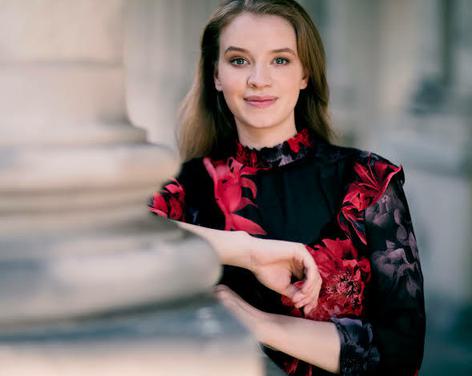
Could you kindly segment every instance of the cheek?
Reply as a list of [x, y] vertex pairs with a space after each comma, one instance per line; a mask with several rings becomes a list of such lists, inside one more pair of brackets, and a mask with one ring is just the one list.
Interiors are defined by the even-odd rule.
[[245, 86], [246, 81], [245, 74], [242, 70], [239, 71], [233, 68], [222, 67], [219, 73], [219, 77], [224, 93], [228, 95], [235, 94], [245, 90]]
[[289, 72], [285, 72], [285, 74], [279, 76], [279, 82], [282, 87], [287, 90], [291, 92], [295, 92], [300, 90], [300, 86], [302, 82], [302, 76], [301, 72], [297, 69], [293, 69], [295, 70]]

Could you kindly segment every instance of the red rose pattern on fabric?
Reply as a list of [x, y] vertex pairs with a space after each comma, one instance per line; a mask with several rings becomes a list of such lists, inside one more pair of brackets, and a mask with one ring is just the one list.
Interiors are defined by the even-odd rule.
[[180, 221], [184, 221], [185, 219], [184, 205], [185, 199], [185, 192], [183, 186], [175, 179], [171, 179], [171, 182], [164, 185], [159, 192], [156, 192], [153, 196], [150, 203], [150, 211], [160, 216]]
[[362, 316], [364, 307], [364, 289], [366, 284], [370, 279], [370, 265], [369, 260], [365, 258], [357, 259], [351, 259], [354, 248], [350, 240], [337, 240], [325, 239], [322, 245], [315, 245], [310, 252], [319, 266], [319, 271], [323, 280], [323, 284], [320, 294], [317, 307], [305, 317], [315, 320], [326, 321], [335, 316], [349, 315]]
[[343, 200], [342, 207], [338, 217], [339, 226], [349, 235], [351, 228], [363, 244], [367, 244], [363, 222], [364, 213], [365, 209], [378, 200], [385, 191], [392, 177], [403, 169], [401, 165], [397, 167], [386, 162], [373, 157], [371, 152], [367, 159], [366, 163], [354, 163], [355, 180], [348, 186], [347, 192]]
[[[291, 315], [319, 321], [330, 321], [335, 323], [342, 337], [341, 358], [341, 374], [358, 375], [367, 370], [376, 368], [380, 360], [378, 349], [373, 341], [375, 327], [364, 317], [366, 304], [364, 296], [366, 286], [372, 279], [372, 270], [381, 271], [383, 280], [372, 282], [382, 291], [391, 284], [397, 286], [397, 274], [391, 275], [390, 270], [396, 270], [396, 265], [405, 264], [401, 269], [409, 277], [406, 291], [410, 297], [422, 291], [422, 286], [414, 283], [422, 281], [421, 272], [409, 264], [418, 257], [411, 222], [400, 222], [405, 217], [401, 211], [401, 202], [406, 208], [406, 201], [386, 192], [392, 178], [403, 170], [373, 153], [364, 153], [353, 166], [354, 176], [347, 188], [340, 211], [335, 220], [341, 232], [335, 236], [321, 236], [320, 241], [306, 246], [318, 265], [322, 280], [322, 285], [317, 307], [306, 315], [294, 306], [290, 299], [281, 295], [282, 303], [289, 308]], [[218, 161], [203, 157], [203, 163], [214, 184], [215, 199], [225, 218], [225, 230], [242, 230], [252, 234], [266, 234], [265, 230], [258, 224], [235, 213], [248, 205], [255, 206], [257, 187], [251, 176], [263, 169], [281, 166], [307, 155], [313, 145], [308, 133], [301, 131], [294, 137], [275, 147], [260, 151], [239, 145], [236, 157]], [[175, 179], [154, 196], [151, 210], [159, 215], [181, 220], [185, 217], [184, 210], [185, 191]], [[386, 249], [380, 247], [371, 260], [360, 255], [354, 244], [367, 244], [366, 224], [395, 230], [394, 240], [402, 246], [386, 241]], [[289, 374], [312, 376], [318, 372], [316, 367], [295, 358], [290, 358], [283, 369]], [[368, 243], [372, 247], [372, 231]], [[395, 328], [400, 335], [405, 330]], [[400, 253], [403, 249], [411, 251]], [[251, 197], [244, 197], [247, 192]]]
[[359, 316], [363, 314], [364, 287], [370, 281], [370, 264], [369, 260], [365, 258], [357, 259], [351, 257], [356, 252], [350, 239], [338, 239], [334, 240], [330, 239], [324, 239], [321, 244], [311, 245], [304, 245], [313, 257], [318, 267], [322, 280], [322, 284], [317, 307], [311, 312], [304, 316], [301, 310], [295, 308], [291, 300], [283, 295], [282, 302], [286, 305], [292, 307], [292, 312], [295, 316], [308, 318], [313, 320], [326, 321], [335, 315], [336, 317], [352, 315]]
[[306, 128], [296, 134], [296, 136], [289, 139], [287, 141], [291, 150], [295, 153], [298, 153], [303, 145], [307, 146], [311, 144], [311, 139], [309, 134], [309, 130], [310, 129]]
[[242, 230], [254, 235], [259, 234], [266, 235], [266, 231], [259, 225], [235, 213], [248, 205], [257, 206], [250, 198], [243, 196], [242, 188], [249, 188], [254, 199], [256, 197], [257, 191], [255, 183], [247, 177], [254, 174], [257, 169], [245, 166], [233, 158], [231, 158], [227, 161], [213, 161], [208, 156], [203, 159], [204, 165], [214, 182], [214, 188], [215, 200], [225, 216], [225, 230], [230, 231], [235, 231]]

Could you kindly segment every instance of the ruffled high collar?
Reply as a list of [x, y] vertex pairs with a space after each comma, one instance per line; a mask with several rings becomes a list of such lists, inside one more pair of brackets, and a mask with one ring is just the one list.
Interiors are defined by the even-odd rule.
[[247, 166], [258, 168], [267, 168], [283, 166], [304, 158], [314, 150], [316, 142], [316, 137], [314, 131], [309, 128], [303, 128], [293, 136], [283, 142], [271, 147], [263, 147], [259, 149], [243, 145], [237, 139], [235, 143], [235, 159]]

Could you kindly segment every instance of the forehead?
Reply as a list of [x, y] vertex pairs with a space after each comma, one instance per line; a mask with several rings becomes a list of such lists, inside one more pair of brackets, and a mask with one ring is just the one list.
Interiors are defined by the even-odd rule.
[[248, 13], [243, 13], [235, 18], [232, 22], [223, 29], [220, 38], [220, 48], [223, 50], [229, 46], [234, 46], [256, 51], [264, 49], [269, 50], [283, 48], [291, 48], [296, 51], [296, 35], [293, 27], [290, 22], [280, 16], [270, 15], [256, 15]]

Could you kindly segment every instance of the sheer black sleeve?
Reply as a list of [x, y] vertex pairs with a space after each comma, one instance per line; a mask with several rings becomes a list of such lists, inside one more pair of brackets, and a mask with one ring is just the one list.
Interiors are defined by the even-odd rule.
[[215, 200], [213, 183], [202, 162], [202, 158], [194, 158], [181, 164], [180, 169], [177, 175], [167, 180], [152, 196], [148, 201], [148, 207], [150, 211], [156, 215], [179, 221], [216, 229], [224, 229], [224, 217]]
[[162, 185], [160, 189], [153, 194], [148, 201], [149, 210], [153, 213], [159, 216], [179, 221], [185, 222], [186, 216], [186, 194], [185, 189], [182, 183], [184, 171], [184, 166], [181, 166], [180, 172], [175, 178], [171, 178]]
[[366, 296], [367, 316], [365, 320], [349, 318], [332, 318], [340, 334], [341, 340], [341, 375], [417, 375], [423, 357], [425, 330], [425, 317], [423, 283], [423, 278], [417, 246], [407, 201], [402, 186], [404, 181], [394, 175], [382, 197], [365, 210], [365, 218], [368, 253], [371, 264], [372, 276]]

